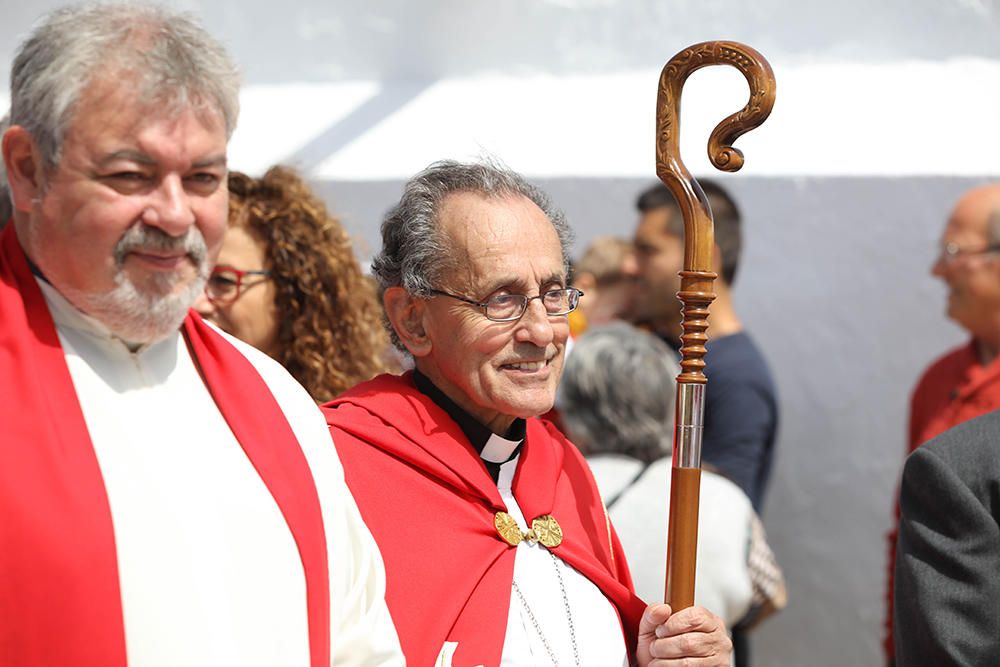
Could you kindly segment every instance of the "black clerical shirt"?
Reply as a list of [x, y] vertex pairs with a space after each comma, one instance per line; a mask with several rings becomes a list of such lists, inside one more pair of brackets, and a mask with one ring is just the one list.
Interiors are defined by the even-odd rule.
[[[418, 370], [415, 370], [413, 379], [416, 387], [449, 415], [457, 423], [472, 447], [480, 457], [493, 480], [497, 483], [501, 465], [517, 457], [521, 450], [526, 432], [526, 423], [524, 419], [516, 418], [504, 436], [498, 436], [459, 406]], [[486, 446], [495, 438], [501, 438], [508, 443], [517, 443], [505, 459], [497, 461], [490, 460], [491, 453]]]

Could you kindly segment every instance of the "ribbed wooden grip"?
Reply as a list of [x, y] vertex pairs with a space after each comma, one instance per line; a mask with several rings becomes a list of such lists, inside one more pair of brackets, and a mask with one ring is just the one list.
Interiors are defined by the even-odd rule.
[[706, 350], [709, 307], [716, 296], [712, 290], [713, 282], [717, 276], [715, 272], [681, 271], [681, 288], [677, 296], [682, 302], [681, 371], [677, 381], [693, 383], [706, 383], [706, 378], [703, 372], [705, 365], [704, 357]]

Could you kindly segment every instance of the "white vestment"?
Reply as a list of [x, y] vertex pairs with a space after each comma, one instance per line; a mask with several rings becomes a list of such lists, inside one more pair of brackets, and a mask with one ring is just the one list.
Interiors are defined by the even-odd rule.
[[[305, 577], [297, 546], [278, 506], [230, 430], [203, 381], [179, 332], [133, 352], [99, 322], [79, 312], [47, 283], [38, 280], [55, 323], [101, 471], [110, 506], [119, 573], [128, 665], [135, 667], [309, 667], [309, 655]], [[242, 342], [226, 337], [256, 368], [286, 416], [310, 466], [323, 514], [329, 561], [333, 664], [346, 666], [403, 664], [398, 640], [384, 601], [385, 577], [381, 557], [344, 482], [343, 472], [322, 414], [307, 393], [277, 362]]]
[[[514, 581], [521, 595], [512, 589], [501, 663], [505, 667], [532, 667], [553, 664], [550, 650], [558, 665], [569, 666], [577, 664], [596, 667], [629, 667], [628, 651], [625, 646], [624, 633], [616, 609], [596, 585], [561, 559], [553, 557], [545, 546], [524, 541], [516, 547]], [[509, 513], [517, 522], [523, 533], [529, 528], [511, 491], [518, 458], [501, 465], [497, 487]], [[578, 648], [574, 656], [573, 637]]]

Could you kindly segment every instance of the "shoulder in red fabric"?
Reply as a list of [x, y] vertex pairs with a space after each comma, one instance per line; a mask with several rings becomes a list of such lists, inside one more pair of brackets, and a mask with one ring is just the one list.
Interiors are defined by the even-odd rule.
[[[412, 376], [382, 376], [362, 384], [323, 407], [345, 470], [346, 480], [379, 547], [386, 565], [388, 604], [408, 663], [433, 665], [445, 642], [455, 642], [454, 665], [499, 665], [511, 593], [515, 550], [498, 535], [493, 523], [495, 513], [506, 508], [491, 477], [456, 423], [413, 385]], [[528, 419], [526, 439], [514, 481], [514, 492], [527, 520], [551, 513], [562, 526], [564, 540], [553, 552], [596, 584], [619, 610], [629, 644], [634, 645], [638, 624], [645, 606], [634, 594], [622, 552], [604, 511], [595, 483], [581, 455], [552, 425], [537, 419]]]

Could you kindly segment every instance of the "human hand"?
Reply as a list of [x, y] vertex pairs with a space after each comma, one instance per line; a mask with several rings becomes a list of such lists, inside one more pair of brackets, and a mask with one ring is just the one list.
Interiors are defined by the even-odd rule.
[[691, 607], [673, 614], [669, 604], [655, 604], [647, 607], [640, 622], [637, 651], [639, 667], [729, 667], [731, 663], [732, 644], [722, 620], [702, 607]]

